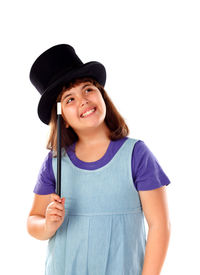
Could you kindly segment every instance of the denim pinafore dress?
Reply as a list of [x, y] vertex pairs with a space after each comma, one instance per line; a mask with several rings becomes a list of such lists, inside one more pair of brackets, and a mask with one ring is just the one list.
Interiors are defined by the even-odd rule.
[[[137, 139], [128, 138], [122, 145], [111, 160], [104, 166], [95, 170], [89, 170], [81, 169], [74, 165], [66, 153], [62, 158], [61, 183], [61, 197], [66, 197], [65, 206], [65, 218], [63, 223], [53, 236], [48, 241], [45, 271], [45, 275], [141, 275], [143, 266], [146, 243], [146, 236], [143, 213], [141, 203], [138, 192], [135, 188], [132, 177], [131, 160], [133, 149]], [[57, 166], [56, 158], [53, 158], [52, 162], [55, 178]]]

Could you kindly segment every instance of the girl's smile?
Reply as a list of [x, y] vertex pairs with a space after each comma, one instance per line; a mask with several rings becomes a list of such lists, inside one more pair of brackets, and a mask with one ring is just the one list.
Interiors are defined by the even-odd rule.
[[94, 114], [95, 110], [96, 112], [96, 107], [92, 108], [93, 109], [89, 108], [86, 108], [89, 110], [86, 110], [83, 114], [82, 113], [80, 117], [83, 118], [85, 118], [93, 114]]

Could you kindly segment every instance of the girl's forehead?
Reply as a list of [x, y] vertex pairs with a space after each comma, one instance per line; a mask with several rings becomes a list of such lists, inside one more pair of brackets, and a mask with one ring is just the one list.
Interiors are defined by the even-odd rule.
[[86, 86], [90, 85], [94, 85], [90, 82], [88, 81], [84, 82], [81, 83], [75, 84], [70, 88], [66, 89], [66, 91], [69, 91], [73, 89], [82, 88], [82, 89]]
[[82, 87], [82, 88], [87, 85], [93, 85], [90, 81], [86, 81], [78, 84], [75, 84], [74, 88], [78, 87]]

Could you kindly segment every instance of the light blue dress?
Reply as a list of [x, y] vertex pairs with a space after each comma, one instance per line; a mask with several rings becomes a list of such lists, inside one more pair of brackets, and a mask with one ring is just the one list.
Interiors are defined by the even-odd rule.
[[[62, 184], [61, 193], [61, 197], [66, 197], [65, 208], [65, 218], [63, 223], [52, 238], [48, 242], [45, 270], [45, 275], [141, 275], [143, 266], [146, 243], [146, 235], [142, 207], [138, 192], [135, 188], [132, 177], [131, 160], [133, 149], [137, 139], [128, 138], [123, 144], [111, 160], [104, 166], [95, 170], [89, 170], [81, 169], [73, 164], [67, 154], [62, 158], [62, 175], [61, 180]], [[52, 162], [55, 178], [57, 165], [56, 158], [53, 158]]]

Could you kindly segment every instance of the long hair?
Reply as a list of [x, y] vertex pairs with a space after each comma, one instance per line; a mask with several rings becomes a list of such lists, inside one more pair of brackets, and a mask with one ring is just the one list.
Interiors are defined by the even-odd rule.
[[[129, 129], [125, 122], [124, 118], [120, 115], [113, 103], [104, 89], [97, 81], [92, 78], [86, 77], [82, 78], [78, 78], [72, 81], [65, 86], [64, 86], [52, 108], [50, 123], [49, 121], [50, 131], [49, 136], [46, 148], [53, 151], [54, 158], [57, 154], [57, 111], [56, 113], [57, 106], [57, 102], [59, 102], [64, 92], [81, 83], [90, 82], [99, 89], [104, 100], [106, 107], [106, 111], [105, 122], [110, 131], [109, 138], [112, 140], [117, 140], [127, 136], [129, 133]], [[66, 128], [64, 119], [62, 117], [61, 122], [61, 148], [65, 148], [65, 150], [69, 148], [72, 144], [78, 140], [78, 136], [71, 126], [68, 128]]]

